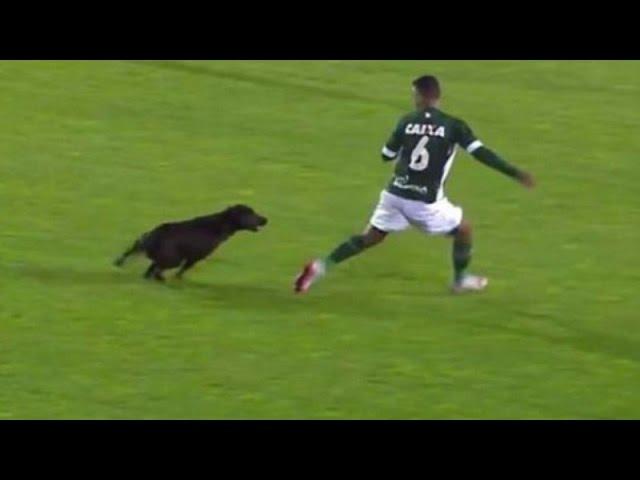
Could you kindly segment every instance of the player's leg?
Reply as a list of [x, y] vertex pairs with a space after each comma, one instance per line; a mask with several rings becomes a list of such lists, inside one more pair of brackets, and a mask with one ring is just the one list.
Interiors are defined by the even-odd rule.
[[317, 259], [306, 264], [303, 270], [296, 279], [294, 288], [297, 293], [305, 293], [315, 281], [336, 265], [349, 259], [382, 242], [390, 232], [405, 230], [409, 224], [400, 211], [395, 206], [395, 197], [383, 192], [372, 217], [369, 225], [363, 234], [353, 236], [336, 247], [329, 255], [322, 259]]
[[453, 238], [452, 253], [452, 259], [454, 274], [454, 279], [451, 290], [455, 293], [461, 293], [469, 291], [481, 291], [488, 285], [488, 278], [467, 273], [467, 269], [471, 261], [471, 257], [473, 241], [473, 230], [471, 225], [468, 221], [463, 220], [457, 229], [450, 233]]
[[463, 219], [459, 226], [449, 234], [452, 238], [452, 261], [454, 273], [453, 279], [455, 283], [461, 282], [471, 261], [471, 257], [473, 233], [471, 223]]
[[370, 225], [363, 234], [353, 236], [339, 245], [326, 257], [322, 259], [317, 259], [305, 265], [304, 269], [296, 279], [294, 288], [297, 293], [305, 293], [317, 279], [323, 276], [332, 268], [336, 265], [345, 261], [382, 242], [389, 233]]
[[403, 204], [403, 211], [413, 225], [425, 232], [434, 235], [448, 235], [453, 239], [452, 252], [452, 259], [454, 275], [452, 289], [456, 294], [468, 291], [480, 291], [486, 287], [488, 280], [484, 277], [471, 274], [467, 272], [471, 259], [473, 240], [473, 230], [471, 224], [463, 218], [463, 213], [461, 208], [452, 204], [446, 198], [432, 204], [424, 204], [408, 201]]
[[353, 236], [335, 248], [324, 260], [325, 268], [329, 269], [338, 264], [343, 262], [348, 259], [359, 254], [368, 249], [381, 243], [389, 233], [370, 224], [363, 234]]

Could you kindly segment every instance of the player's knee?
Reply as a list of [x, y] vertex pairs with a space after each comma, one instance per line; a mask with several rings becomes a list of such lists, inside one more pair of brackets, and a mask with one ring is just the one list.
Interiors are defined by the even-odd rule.
[[376, 245], [382, 242], [386, 237], [386, 233], [374, 228], [369, 228], [365, 234], [361, 236], [363, 243], [363, 248], [368, 248]]
[[456, 231], [456, 237], [462, 239], [470, 239], [472, 236], [473, 230], [472, 226], [470, 222], [466, 220], [463, 220], [459, 226]]
[[365, 248], [369, 248], [379, 244], [380, 243], [384, 240], [384, 237], [372, 236], [366, 236], [368, 237], [364, 237], [364, 246]]

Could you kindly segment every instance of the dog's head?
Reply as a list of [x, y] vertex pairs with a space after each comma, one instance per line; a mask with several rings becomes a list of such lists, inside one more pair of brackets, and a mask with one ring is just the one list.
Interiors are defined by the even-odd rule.
[[224, 213], [229, 222], [238, 230], [248, 230], [256, 232], [262, 227], [266, 225], [268, 221], [267, 218], [256, 213], [252, 208], [245, 205], [239, 204], [226, 209]]

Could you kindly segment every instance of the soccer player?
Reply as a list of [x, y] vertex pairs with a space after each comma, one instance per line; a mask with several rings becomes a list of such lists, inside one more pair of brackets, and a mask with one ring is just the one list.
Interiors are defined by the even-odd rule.
[[457, 145], [463, 148], [480, 162], [514, 179], [527, 188], [533, 188], [535, 182], [531, 175], [506, 162], [482, 143], [465, 122], [449, 115], [439, 109], [441, 94], [439, 82], [434, 76], [422, 76], [413, 82], [414, 99], [416, 110], [402, 117], [382, 150], [383, 161], [396, 161], [394, 176], [382, 192], [377, 206], [364, 233], [350, 238], [335, 248], [326, 258], [313, 260], [306, 265], [295, 281], [295, 292], [305, 293], [314, 282], [340, 263], [382, 242], [389, 233], [401, 231], [413, 226], [430, 235], [446, 235], [453, 239], [452, 257], [453, 267], [452, 292], [459, 293], [484, 290], [488, 283], [488, 278], [466, 272], [471, 260], [472, 242], [472, 227], [468, 220], [464, 219], [462, 209], [450, 202], [445, 196], [444, 187], [456, 153]]

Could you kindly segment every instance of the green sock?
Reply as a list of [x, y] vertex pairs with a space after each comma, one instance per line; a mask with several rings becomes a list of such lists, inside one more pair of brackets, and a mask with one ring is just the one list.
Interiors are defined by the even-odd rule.
[[325, 265], [327, 269], [345, 260], [362, 252], [365, 248], [364, 240], [362, 235], [358, 235], [352, 237], [348, 240], [337, 247], [325, 260]]
[[453, 247], [452, 256], [454, 272], [454, 281], [459, 282], [464, 277], [465, 271], [471, 260], [471, 244], [453, 241]]

